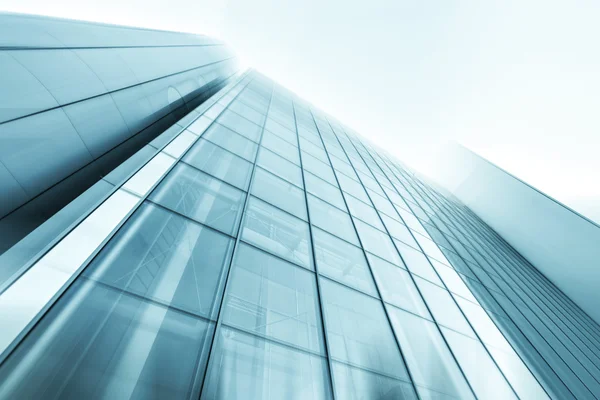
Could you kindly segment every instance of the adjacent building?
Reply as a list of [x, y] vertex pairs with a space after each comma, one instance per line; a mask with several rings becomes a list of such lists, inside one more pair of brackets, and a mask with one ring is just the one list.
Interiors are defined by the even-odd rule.
[[[600, 397], [600, 326], [469, 208], [444, 191], [436, 189], [395, 158], [340, 122], [254, 70], [236, 72], [223, 86], [137, 150], [0, 256], [0, 269], [7, 271], [0, 282], [0, 398], [334, 399], [591, 399]], [[51, 141], [53, 125], [48, 121], [37, 134]], [[39, 137], [25, 137], [20, 146], [35, 146]], [[139, 59], [140, 63], [160, 64], [160, 59]], [[7, 131], [0, 131], [0, 147], [4, 146]], [[172, 34], [155, 32], [158, 39]], [[40, 229], [54, 232], [40, 236]]]

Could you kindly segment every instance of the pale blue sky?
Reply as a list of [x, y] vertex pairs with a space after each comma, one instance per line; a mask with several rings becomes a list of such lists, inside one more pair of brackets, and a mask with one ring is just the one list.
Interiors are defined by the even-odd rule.
[[211, 34], [229, 42], [248, 64], [257, 68], [416, 167], [426, 172], [441, 144], [456, 140], [534, 186], [593, 219], [600, 220], [600, 187], [598, 183], [600, 136], [600, 23], [600, 0], [512, 0], [492, 1], [316, 0], [289, 1], [281, 0], [115, 0], [93, 1], [71, 0], [0, 0], [0, 9], [149, 27]]

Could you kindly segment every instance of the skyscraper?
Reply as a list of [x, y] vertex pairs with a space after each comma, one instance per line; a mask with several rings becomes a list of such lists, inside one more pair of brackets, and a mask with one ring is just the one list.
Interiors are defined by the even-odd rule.
[[[80, 195], [1, 255], [0, 308], [0, 398], [19, 398], [386, 399], [487, 399], [600, 398], [600, 327], [472, 211], [443, 190], [436, 188], [395, 158], [329, 115], [257, 72], [228, 70], [223, 87], [182, 116], [95, 182], [87, 181]], [[25, 137], [22, 143], [9, 141], [19, 132], [4, 123], [0, 131], [0, 148], [36, 145], [39, 136]], [[35, 126], [46, 132], [55, 132], [51, 120]], [[161, 65], [162, 59], [140, 59], [140, 64]], [[171, 34], [153, 32], [155, 41]], [[94, 132], [102, 140], [103, 130]]]

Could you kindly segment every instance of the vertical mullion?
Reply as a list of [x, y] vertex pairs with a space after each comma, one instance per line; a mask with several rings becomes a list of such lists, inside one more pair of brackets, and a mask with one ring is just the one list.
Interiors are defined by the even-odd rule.
[[[256, 168], [256, 162], [264, 134], [264, 128], [266, 124], [268, 114], [273, 96], [274, 84], [271, 82], [271, 94], [267, 108], [256, 153], [254, 157], [254, 161], [252, 165], [252, 169], [249, 180], [250, 184], [247, 191], [242, 210], [241, 220], [236, 233], [236, 237], [234, 246], [225, 278], [225, 282], [217, 314], [217, 320], [215, 326], [213, 335], [209, 349], [208, 355], [209, 354], [200, 389], [199, 395], [201, 399], [206, 382], [206, 379], [210, 369], [211, 363], [215, 362], [214, 356], [215, 344], [218, 339], [219, 332], [223, 323], [223, 306], [230, 281], [231, 273], [237, 250], [238, 250], [241, 237], [241, 233], [246, 215], [248, 203], [249, 203], [250, 191]], [[235, 99], [229, 104], [231, 105], [237, 99]], [[242, 93], [242, 90], [238, 95]]]
[[[448, 288], [436, 269], [432, 266], [428, 256], [414, 236], [414, 234], [410, 228], [408, 230], [411, 236], [421, 251], [426, 257], [431, 266], [432, 269], [450, 295], [455, 305], [470, 327], [494, 364], [517, 398], [519, 397], [512, 385], [506, 377], [494, 358], [467, 317], [453, 295]], [[387, 234], [391, 239], [391, 235], [380, 214], [379, 210], [375, 207], [370, 195], [364, 186], [361, 177], [357, 174], [359, 180], [371, 202], [374, 209], [379, 217], [382, 224]], [[387, 199], [391, 204], [391, 200], [387, 195], [379, 182], [376, 178], [368, 164], [364, 161], [364, 157], [360, 153], [352, 140], [347, 138], [355, 149], [367, 168], [374, 177]], [[419, 293], [423, 299], [429, 311], [429, 307], [425, 298], [422, 294], [412, 275], [412, 272], [408, 272]], [[400, 256], [402, 256], [395, 242], [392, 240], [394, 247]], [[454, 352], [444, 338], [444, 340], [454, 357]], [[437, 326], [438, 324], [434, 315], [430, 312], [432, 317]], [[462, 368], [455, 357], [458, 365], [462, 373]], [[397, 210], [394, 209], [401, 220], [402, 220], [400, 215]], [[444, 336], [442, 330], [438, 327], [439, 332]], [[352, 169], [356, 170], [351, 160]], [[467, 380], [466, 374], [463, 374]], [[348, 135], [344, 131], [344, 134]]]
[[[417, 292], [420, 296], [424, 304], [432, 318], [435, 326], [439, 333], [441, 337], [453, 358], [465, 381], [472, 393], [475, 399], [477, 397], [471, 385], [458, 361], [441, 330], [433, 314], [430, 309], [428, 304], [416, 283], [415, 279], [409, 270], [409, 276]], [[328, 125], [333, 132], [344, 153], [348, 159], [353, 170], [360, 180], [360, 176], [358, 174], [338, 136], [331, 126], [331, 124], [327, 120]], [[382, 224], [386, 230], [387, 235], [389, 236], [394, 248], [399, 255], [403, 263], [407, 265], [404, 261], [403, 257], [397, 247], [395, 243], [391, 238], [391, 236], [379, 214], [378, 210], [374, 207], [373, 207], [376, 211], [379, 218]], [[368, 197], [369, 197], [369, 201], [373, 204], [369, 194], [364, 187], [361, 180], [360, 183]], [[397, 339], [395, 333], [393, 334], [402, 353], [402, 349], [400, 343]], [[375, 279], [374, 280], [375, 284], [379, 290], [378, 285]], [[379, 293], [382, 303], [384, 302], [382, 297], [380, 293]], [[391, 326], [391, 321], [388, 315], [388, 319]], [[408, 365], [406, 365], [408, 371], [410, 371]], [[362, 242], [359, 236], [359, 240], [361, 243], [362, 248]], [[354, 221], [352, 217], [351, 218], [354, 226]], [[334, 168], [334, 173], [337, 174], [337, 173]], [[344, 193], [342, 197], [345, 197]], [[371, 268], [369, 262], [369, 268]], [[358, 237], [358, 230], [357, 235]], [[387, 316], [387, 309], [386, 314]]]
[[[526, 335], [524, 333], [521, 327], [517, 324], [509, 313], [505, 309], [503, 305], [498, 302], [499, 307], [503, 310], [509, 319], [519, 331], [528, 342], [530, 347], [538, 353], [546, 363], [548, 366], [555, 374], [558, 379], [569, 392], [575, 397], [571, 390], [562, 379], [554, 370], [551, 365], [546, 359], [543, 355], [531, 341], [531, 339]], [[455, 247], [453, 243], [450, 243], [454, 252], [460, 257], [470, 270], [471, 268], [468, 262], [464, 261], [463, 257], [459, 254]], [[533, 375], [540, 384], [545, 391], [546, 391], [545, 385], [542, 385], [540, 381], [536, 375], [532, 373]], [[528, 319], [522, 316], [527, 320], [534, 330], [539, 333], [535, 328], [528, 320]], [[492, 292], [484, 285], [483, 285], [493, 298]], [[572, 372], [571, 368], [563, 360], [564, 364]], [[448, 218], [445, 212], [440, 209], [441, 213]], [[557, 356], [562, 360], [562, 358], [557, 352]], [[529, 370], [529, 366], [524, 362], [525, 365]], [[392, 169], [392, 172], [397, 179], [396, 175]], [[520, 358], [519, 352], [515, 351]], [[454, 225], [451, 219], [448, 220]], [[487, 313], [488, 312], [484, 307], [484, 311]], [[587, 390], [587, 386], [582, 383]], [[402, 198], [403, 196], [399, 194], [397, 190], [396, 191]], [[437, 227], [437, 223], [433, 225]], [[516, 309], [522, 314], [518, 308]], [[544, 338], [543, 337], [540, 333], [540, 337]], [[458, 229], [455, 226], [454, 229]], [[548, 346], [551, 347], [549, 343]], [[575, 376], [577, 374], [573, 373]]]
[[[369, 260], [359, 235], [354, 221], [350, 214], [348, 205], [345, 197], [343, 193], [340, 193], [349, 216], [362, 252], [370, 274], [377, 292], [380, 302], [384, 312], [393, 337], [401, 355], [402, 361], [409, 377], [411, 385], [412, 385], [414, 392], [418, 399], [422, 399], [421, 398], [409, 367], [406, 360], [403, 350], [396, 336], [386, 307], [378, 285], [371, 268]], [[311, 109], [309, 110], [325, 152], [337, 183], [339, 191], [342, 192], [342, 190], [337, 175], [337, 171], [333, 167], [330, 156], [328, 152], [321, 134], [320, 129], [316, 123], [316, 119]]]
[[315, 243], [312, 228], [310, 213], [308, 203], [308, 198], [305, 177], [305, 173], [302, 162], [302, 152], [300, 146], [299, 136], [294, 102], [291, 99], [294, 120], [294, 124], [300, 161], [304, 195], [309, 231], [311, 242], [311, 254], [315, 271], [315, 276], [318, 302], [321, 316], [322, 328], [322, 332], [325, 344], [326, 356], [330, 379], [331, 393], [334, 400], [336, 397], [335, 381], [330, 348], [326, 326], [326, 319], [324, 314], [323, 299], [321, 295], [321, 289], [315, 250]]

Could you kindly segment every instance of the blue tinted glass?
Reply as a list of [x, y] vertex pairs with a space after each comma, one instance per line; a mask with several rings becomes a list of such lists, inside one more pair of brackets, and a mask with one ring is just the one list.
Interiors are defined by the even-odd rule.
[[182, 217], [153, 205], [143, 204], [84, 271], [82, 275], [120, 290], [124, 290], [211, 319], [215, 317], [234, 240]]
[[321, 279], [322, 296], [328, 336], [332, 358], [405, 380], [409, 377], [403, 364], [401, 355], [394, 338], [383, 308], [379, 301], [326, 279]]
[[308, 195], [308, 201], [311, 223], [351, 243], [358, 245], [358, 241], [349, 215], [312, 195]]
[[213, 351], [201, 399], [238, 399], [242, 400], [281, 399], [299, 400], [312, 399], [331, 399], [330, 380], [327, 367], [327, 361], [322, 357], [300, 351], [248, 334], [223, 326], [217, 334], [216, 347]]
[[185, 164], [180, 163], [169, 173], [149, 197], [153, 201], [209, 226], [234, 236], [237, 230], [242, 211], [245, 194], [241, 191]]
[[251, 197], [246, 212], [242, 232], [242, 239], [274, 254], [308, 268], [313, 269], [312, 263], [309, 233], [307, 223], [256, 198]]
[[257, 168], [254, 175], [251, 193], [256, 196], [283, 210], [288, 212], [299, 218], [307, 220], [306, 204], [303, 191], [297, 187], [286, 181], [260, 168]]
[[196, 377], [204, 371], [214, 325], [207, 321], [153, 302], [149, 302], [115, 288], [79, 278], [0, 368], [0, 397], [19, 399], [48, 398], [184, 398], [198, 395], [200, 389]]
[[209, 141], [200, 138], [183, 158], [185, 162], [239, 188], [246, 190], [248, 186], [252, 164], [246, 160], [215, 145]]
[[286, 262], [263, 251], [242, 243], [237, 250], [224, 304], [224, 323], [262, 336], [272, 338], [323, 354], [324, 348], [322, 340], [321, 319], [316, 296], [316, 283], [314, 274], [304, 269]]

